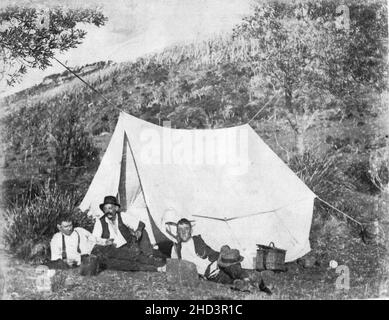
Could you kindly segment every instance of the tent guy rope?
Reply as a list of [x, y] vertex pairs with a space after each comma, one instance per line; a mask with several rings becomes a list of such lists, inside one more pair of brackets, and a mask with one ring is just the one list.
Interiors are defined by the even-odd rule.
[[70, 72], [77, 78], [92, 90], [98, 94], [108, 103], [112, 106], [120, 111], [123, 111], [114, 104], [99, 91], [83, 79], [67, 66], [59, 60], [57, 58], [53, 57], [54, 61], [55, 60], [66, 69]]
[[352, 221], [356, 223], [362, 227], [363, 225], [364, 224], [360, 222], [353, 218], [349, 215], [338, 209], [326, 201], [320, 198], [321, 197], [316, 197], [317, 199], [325, 204], [334, 210], [342, 214], [346, 217]]
[[272, 98], [268, 100], [258, 112], [247, 122], [247, 124], [251, 124], [249, 123], [256, 118], [260, 113], [263, 110], [271, 103], [269, 102], [272, 102], [274, 98], [278, 96], [277, 100], [275, 101], [278, 102], [278, 100], [279, 100], [281, 96], [279, 96], [279, 92], [277, 92]]
[[[265, 211], [262, 211], [237, 217], [233, 217], [227, 218], [228, 217], [220, 218], [210, 216], [198, 215], [194, 214], [191, 216], [195, 217], [198, 217], [215, 220], [223, 221], [227, 222], [235, 219], [249, 217], [261, 214], [275, 212], [288, 206], [290, 205], [285, 206], [274, 209]], [[316, 200], [317, 199], [325, 204], [334, 210], [340, 213], [352, 221], [358, 224], [358, 225], [363, 226], [363, 223], [360, 222], [353, 218], [349, 215], [338, 209], [326, 201], [316, 196]]]

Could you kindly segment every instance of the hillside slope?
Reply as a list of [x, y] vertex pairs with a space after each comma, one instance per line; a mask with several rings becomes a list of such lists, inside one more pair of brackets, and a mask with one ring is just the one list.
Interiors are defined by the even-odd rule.
[[[183, 46], [174, 46], [159, 54], [144, 57], [133, 63], [125, 63], [114, 65], [99, 63], [104, 67], [83, 76], [85, 80], [102, 93], [112, 103], [108, 103], [74, 77], [59, 85], [43, 87], [14, 95], [5, 100], [3, 106], [8, 113], [4, 121], [4, 140], [7, 151], [5, 166], [8, 182], [4, 185], [10, 199], [16, 194], [27, 190], [31, 193], [35, 183], [39, 184], [49, 178], [69, 188], [86, 188], [91, 180], [115, 126], [121, 109], [135, 116], [160, 125], [166, 120], [170, 120], [173, 128], [210, 128], [225, 127], [247, 123], [269, 100], [268, 89], [258, 85], [258, 76], [251, 67], [250, 59], [259, 49], [253, 42], [220, 37], [210, 40]], [[335, 105], [318, 117], [312, 127], [305, 134], [306, 149], [313, 154], [335, 156], [337, 166], [349, 176], [350, 183], [355, 185], [359, 191], [373, 194], [378, 191], [368, 176], [370, 151], [385, 147], [387, 139], [387, 129], [381, 115], [385, 105], [381, 96], [376, 96], [370, 101], [373, 106], [355, 113]], [[268, 104], [250, 124], [275, 152], [289, 164], [296, 154], [296, 139], [281, 106], [282, 102]]]

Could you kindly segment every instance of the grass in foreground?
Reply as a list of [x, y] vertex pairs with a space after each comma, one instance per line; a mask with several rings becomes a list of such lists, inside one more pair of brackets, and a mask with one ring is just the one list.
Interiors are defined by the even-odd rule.
[[[38, 274], [34, 266], [21, 263], [17, 260], [11, 260], [6, 282], [6, 299], [40, 299], [83, 300], [98, 299], [119, 300], [123, 299], [138, 300], [158, 299], [156, 300], [177, 299], [204, 300], [209, 299], [248, 299], [252, 300], [273, 299], [364, 299], [388, 297], [388, 278], [384, 271], [386, 251], [384, 247], [373, 243], [365, 244], [356, 238], [346, 242], [340, 242], [335, 238], [326, 243], [326, 252], [318, 256], [320, 265], [307, 269], [294, 262], [288, 264], [288, 271], [283, 273], [276, 273], [267, 281], [267, 285], [272, 288], [273, 293], [270, 297], [259, 291], [249, 293], [233, 291], [229, 286], [203, 281], [195, 288], [188, 288], [168, 283], [165, 274], [145, 272], [127, 272], [105, 271], [94, 277], [81, 277], [76, 269], [56, 272], [52, 279], [51, 292], [39, 292], [36, 285]], [[341, 265], [348, 266], [350, 273], [350, 290], [336, 290], [336, 282], [339, 275], [335, 269], [328, 268], [328, 262], [334, 258]], [[317, 248], [316, 253], [322, 252]]]

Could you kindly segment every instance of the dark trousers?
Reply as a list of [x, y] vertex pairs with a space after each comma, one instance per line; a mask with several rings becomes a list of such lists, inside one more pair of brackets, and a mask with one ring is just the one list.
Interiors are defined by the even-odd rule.
[[54, 260], [45, 262], [44, 265], [45, 265], [50, 269], [64, 270], [72, 268], [63, 260], [61, 259], [57, 259], [59, 260]]
[[248, 277], [248, 271], [242, 268], [240, 263], [239, 263], [225, 267], [220, 267], [219, 265], [219, 272], [216, 276], [212, 277], [212, 276], [208, 278], [208, 280], [219, 283], [226, 284], [233, 284], [234, 280], [239, 279], [243, 280], [243, 279]]
[[152, 256], [160, 258], [165, 259], [170, 256], [171, 248], [173, 244], [174, 243], [170, 241], [168, 242], [158, 243], [160, 249], [158, 250], [153, 249], [149, 236], [146, 230], [144, 229], [143, 228], [142, 234], [139, 240], [134, 242], [139, 246], [140, 251], [145, 255], [149, 257]]
[[153, 248], [151, 244], [149, 236], [146, 230], [144, 229], [143, 228], [142, 234], [140, 238], [137, 242], [141, 251], [142, 251], [144, 255], [149, 256], [153, 254]]
[[138, 246], [130, 245], [125, 245], [119, 248], [112, 245], [108, 246], [104, 246], [96, 245], [90, 253], [98, 257], [98, 261], [99, 269], [102, 270], [107, 269], [125, 271], [157, 271], [157, 267], [164, 266], [165, 262], [146, 255], [140, 250]]

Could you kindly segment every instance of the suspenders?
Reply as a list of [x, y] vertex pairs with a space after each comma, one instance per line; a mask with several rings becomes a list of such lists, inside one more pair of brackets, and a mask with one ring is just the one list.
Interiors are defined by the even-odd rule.
[[[62, 234], [62, 258], [63, 260], [67, 259], [66, 249], [65, 238], [64, 234]], [[80, 255], [81, 252], [80, 247], [80, 237], [79, 233], [75, 230], [73, 231], [76, 232], [78, 238], [77, 251]]]

